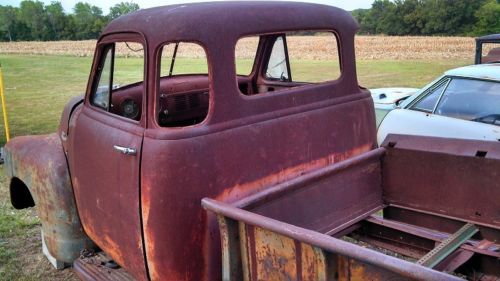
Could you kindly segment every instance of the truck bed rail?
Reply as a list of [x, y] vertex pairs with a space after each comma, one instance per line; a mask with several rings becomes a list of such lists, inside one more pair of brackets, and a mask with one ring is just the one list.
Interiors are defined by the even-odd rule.
[[460, 278], [390, 256], [314, 231], [292, 225], [247, 211], [232, 206], [206, 197], [202, 202], [203, 208], [217, 214], [221, 235], [223, 258], [223, 280], [357, 280], [362, 279], [379, 280], [386, 280], [390, 278], [401, 278], [419, 280], [461, 280]]

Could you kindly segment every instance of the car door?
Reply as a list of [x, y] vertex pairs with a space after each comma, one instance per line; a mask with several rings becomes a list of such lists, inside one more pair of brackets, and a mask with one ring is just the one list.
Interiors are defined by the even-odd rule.
[[[124, 267], [138, 280], [147, 280], [146, 275], [140, 213], [140, 187], [139, 183], [141, 152], [144, 129], [144, 114], [136, 114], [143, 108], [141, 103], [145, 95], [144, 74], [144, 53], [141, 48], [141, 38], [134, 35], [122, 35], [106, 38], [97, 45], [99, 49], [86, 99], [82, 109], [73, 119], [69, 134], [70, 142], [68, 156], [77, 207], [84, 230], [91, 239], [120, 265]], [[118, 50], [127, 50], [140, 50], [137, 58], [131, 60], [118, 55]], [[140, 75], [137, 82], [123, 85], [134, 73]], [[134, 44], [139, 48], [130, 47]], [[121, 42], [126, 39], [131, 42]]]
[[379, 144], [383, 141], [388, 134], [405, 134], [467, 139], [500, 141], [500, 117], [499, 113], [500, 103], [500, 84], [497, 82], [456, 77], [445, 77], [436, 83], [426, 91], [416, 98], [403, 109], [394, 110], [385, 117], [379, 128], [377, 136]]

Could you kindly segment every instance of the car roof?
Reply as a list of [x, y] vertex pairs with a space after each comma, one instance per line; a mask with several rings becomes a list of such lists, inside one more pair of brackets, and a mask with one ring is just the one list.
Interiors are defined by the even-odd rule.
[[486, 41], [493, 41], [500, 40], [500, 33], [498, 34], [493, 34], [487, 35], [480, 37], [476, 38], [476, 41], [481, 41], [479, 42]]
[[500, 81], [500, 63], [493, 63], [491, 64], [486, 64], [472, 65], [453, 69], [445, 72], [445, 75], [450, 76], [457, 76], [473, 78], [480, 79], [484, 79]]
[[235, 40], [244, 36], [279, 32], [284, 31], [319, 30], [335, 30], [341, 38], [344, 32], [348, 34], [355, 32], [358, 28], [358, 24], [349, 13], [344, 10], [331, 6], [319, 4], [281, 1], [223, 1], [219, 2], [190, 3], [164, 6], [140, 10], [120, 17], [110, 22], [104, 30], [103, 35], [119, 32], [135, 32], [143, 34], [148, 40], [164, 40], [195, 41], [199, 42]]

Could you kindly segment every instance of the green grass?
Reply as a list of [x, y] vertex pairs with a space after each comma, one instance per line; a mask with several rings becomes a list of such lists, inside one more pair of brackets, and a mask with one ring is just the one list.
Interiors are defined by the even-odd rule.
[[[5, 84], [7, 105], [12, 136], [50, 133], [56, 130], [64, 105], [73, 97], [85, 92], [92, 58], [85, 57], [0, 55]], [[10, 205], [7, 182], [3, 172], [0, 172], [0, 280], [72, 280], [74, 277], [70, 271], [56, 271], [52, 269], [41, 253], [39, 221], [34, 210], [14, 210]], [[468, 64], [469, 61], [444, 60], [440, 61], [391, 61], [367, 60], [357, 62], [359, 83], [363, 86], [369, 88], [397, 86], [404, 87], [421, 87], [448, 69]], [[334, 62], [322, 61], [307, 61], [294, 62], [296, 74], [292, 73], [294, 79], [306, 81], [319, 81], [327, 79], [337, 73], [331, 70], [339, 67]], [[132, 58], [128, 59], [122, 58], [116, 63], [122, 68], [120, 75], [124, 81], [136, 80], [143, 75], [136, 70], [141, 68], [141, 60]], [[178, 73], [189, 73], [206, 71], [206, 64], [200, 59], [179, 59], [176, 63]], [[237, 61], [237, 72], [243, 74], [250, 73], [251, 60]], [[4, 142], [4, 129], [2, 124], [0, 128], [0, 147]]]

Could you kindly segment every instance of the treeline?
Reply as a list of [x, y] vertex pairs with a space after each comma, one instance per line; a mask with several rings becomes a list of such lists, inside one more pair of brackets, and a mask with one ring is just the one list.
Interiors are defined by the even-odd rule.
[[360, 33], [365, 34], [410, 35], [482, 35], [492, 33], [500, 33], [500, 0], [397, 0], [393, 1], [385, 0], [375, 0], [370, 9], [359, 9], [352, 12], [353, 16], [357, 19], [360, 25]]
[[78, 2], [73, 8], [73, 13], [69, 14], [65, 13], [63, 8], [60, 2], [54, 2], [45, 6], [43, 2], [37, 1], [25, 0], [20, 3], [20, 7], [4, 6], [0, 6], [0, 41], [42, 41], [65, 40], [78, 40], [93, 39], [97, 38], [102, 30], [107, 24], [111, 20], [121, 15], [135, 11], [139, 9], [138, 4], [127, 2], [122, 2], [111, 7], [108, 15], [104, 15], [101, 8], [82, 2]]
[[[352, 11], [353, 16], [359, 21], [361, 34], [412, 35], [482, 35], [492, 33], [500, 33], [500, 0], [374, 0], [371, 9], [360, 9]], [[109, 21], [119, 16], [139, 9], [139, 5], [131, 2], [122, 2], [111, 7], [108, 15], [104, 15], [101, 8], [82, 2], [75, 4], [72, 13], [66, 14], [60, 2], [53, 2], [47, 5], [39, 1], [25, 0], [20, 3], [20, 7], [4, 6], [0, 5], [0, 41], [30, 41], [75, 40], [96, 39]]]

